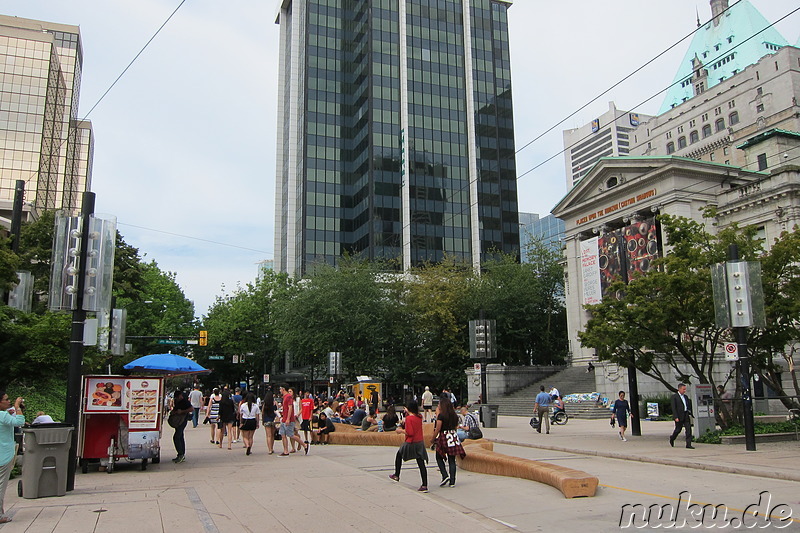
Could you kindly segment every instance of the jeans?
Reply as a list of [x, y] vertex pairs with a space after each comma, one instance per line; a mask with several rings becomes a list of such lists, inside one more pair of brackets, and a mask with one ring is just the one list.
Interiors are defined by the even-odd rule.
[[[455, 484], [456, 469], [456, 457], [452, 455], [447, 455], [448, 460], [450, 484], [453, 485]], [[445, 462], [444, 458], [438, 453], [436, 453], [436, 461], [443, 479], [448, 476], [448, 472], [445, 466]]]
[[193, 428], [194, 428], [198, 427], [200, 407], [194, 407], [193, 410], [192, 420], [193, 424]]
[[185, 445], [184, 431], [188, 422], [187, 418], [180, 426], [176, 427], [173, 437], [173, 443], [176, 450], [178, 456], [182, 456], [185, 455], [186, 446]]

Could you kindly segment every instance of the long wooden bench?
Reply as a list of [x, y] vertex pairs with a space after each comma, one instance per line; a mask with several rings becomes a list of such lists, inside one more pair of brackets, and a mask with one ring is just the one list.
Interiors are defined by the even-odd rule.
[[594, 497], [599, 482], [598, 478], [582, 471], [549, 463], [506, 455], [493, 451], [493, 443], [484, 439], [477, 440], [467, 440], [463, 443], [466, 453], [466, 457], [459, 460], [459, 466], [465, 470], [475, 472], [521, 478], [547, 484], [561, 491], [566, 498], [585, 497]]
[[[493, 443], [484, 439], [467, 440], [463, 443], [467, 457], [458, 460], [460, 467], [467, 471], [527, 479], [550, 485], [559, 490], [568, 498], [594, 496], [599, 482], [598, 478], [585, 472], [544, 462], [510, 456], [493, 451]], [[404, 440], [404, 435], [392, 432], [359, 431], [356, 426], [345, 424], [335, 423], [336, 431], [329, 435], [329, 443], [343, 445], [400, 446]], [[423, 430], [426, 443], [430, 443], [433, 435], [433, 424], [423, 424]]]

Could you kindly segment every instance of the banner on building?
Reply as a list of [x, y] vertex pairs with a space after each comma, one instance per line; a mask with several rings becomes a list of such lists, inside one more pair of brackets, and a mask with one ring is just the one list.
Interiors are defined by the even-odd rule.
[[594, 237], [587, 240], [581, 241], [580, 245], [583, 299], [583, 305], [593, 305], [601, 303], [602, 297], [600, 278], [600, 271], [598, 267], [599, 256], [598, 249], [598, 238]]

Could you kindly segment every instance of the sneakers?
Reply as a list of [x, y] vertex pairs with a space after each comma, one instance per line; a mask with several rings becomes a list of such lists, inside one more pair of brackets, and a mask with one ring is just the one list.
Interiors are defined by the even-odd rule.
[[171, 460], [176, 464], [179, 463], [185, 462], [185, 455], [179, 455], [175, 458]]
[[620, 440], [625, 440], [621, 432], [618, 433]]
[[440, 487], [444, 487], [448, 482], [450, 479], [449, 475], [445, 476], [444, 476], [440, 484]]
[[624, 437], [623, 436], [621, 440], [625, 442], [627, 442], [627, 439]]
[[455, 479], [454, 479], [450, 481], [449, 486], [450, 488], [454, 488], [456, 484], [456, 483]]
[[423, 485], [424, 486], [420, 486], [420, 487], [418, 490], [418, 492], [424, 493], [428, 493], [428, 487]]
[[389, 478], [390, 479], [396, 482], [399, 482], [400, 477], [394, 474], [392, 474], [388, 476]]

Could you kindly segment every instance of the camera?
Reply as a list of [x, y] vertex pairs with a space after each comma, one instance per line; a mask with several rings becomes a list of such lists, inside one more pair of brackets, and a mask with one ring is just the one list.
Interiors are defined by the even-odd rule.
[[20, 409], [23, 410], [25, 409], [25, 401], [23, 398], [20, 402]]

